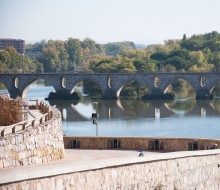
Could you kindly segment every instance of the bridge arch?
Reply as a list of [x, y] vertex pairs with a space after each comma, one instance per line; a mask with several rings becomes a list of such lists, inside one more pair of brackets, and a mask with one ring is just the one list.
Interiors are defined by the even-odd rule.
[[[37, 89], [38, 88], [40, 93], [42, 93], [44, 90], [47, 94], [48, 96], [50, 92], [54, 92], [56, 91], [53, 85], [50, 81], [50, 80], [45, 79], [41, 78], [37, 78], [39, 79], [34, 79], [30, 82], [29, 83], [24, 89], [22, 92], [22, 98], [26, 98], [28, 93], [30, 92], [28, 92], [32, 87], [36, 86], [37, 83], [38, 85]], [[50, 88], [47, 90], [49, 91], [45, 90], [45, 86]]]
[[196, 101], [195, 99], [186, 99], [182, 100], [176, 100], [172, 102], [169, 102], [165, 103], [165, 105], [169, 111], [175, 114], [180, 115], [185, 115], [193, 111], [194, 107], [195, 107], [197, 102]]
[[211, 107], [217, 112], [220, 113], [220, 101], [214, 101], [210, 103]]
[[138, 92], [142, 89], [146, 91], [147, 91], [147, 88], [144, 83], [140, 83], [143, 81], [139, 82], [141, 81], [136, 78], [130, 78], [128, 79], [124, 81], [123, 80], [123, 85], [122, 83], [120, 87], [117, 91], [116, 95], [118, 98], [122, 95], [120, 94], [123, 93], [123, 89], [124, 90], [126, 86], [130, 85], [130, 87], [134, 87], [134, 89], [132, 91], [136, 90], [136, 95], [134, 94], [132, 94], [138, 97], [140, 97], [140, 92]]
[[211, 93], [215, 96], [220, 97], [220, 82], [216, 82], [218, 83], [214, 84], [210, 91], [210, 93]]
[[[77, 85], [78, 86], [81, 82], [85, 90], [86, 86], [88, 86], [92, 88], [88, 90], [90, 90], [92, 90], [92, 92], [90, 91], [90, 93], [93, 93], [93, 92], [95, 88], [98, 92], [98, 94], [99, 92], [102, 96], [103, 92], [99, 84], [96, 80], [86, 77], [85, 77], [78, 79], [74, 81], [70, 81], [72, 82], [70, 88], [70, 93], [73, 93], [76, 89]], [[89, 92], [89, 91], [87, 92], [86, 90], [86, 94], [89, 93]]]
[[175, 80], [174, 80], [165, 88], [164, 93], [175, 93], [175, 96], [181, 98], [191, 97], [195, 97], [196, 92], [192, 85], [186, 80], [181, 77], [179, 78], [175, 78]]
[[8, 93], [8, 89], [6, 85], [7, 84], [3, 84], [5, 83], [0, 81], [0, 91], [3, 93]]

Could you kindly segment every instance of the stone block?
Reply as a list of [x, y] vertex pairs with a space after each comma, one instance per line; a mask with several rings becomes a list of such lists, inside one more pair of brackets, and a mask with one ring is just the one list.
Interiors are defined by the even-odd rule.
[[1, 139], [0, 142], [0, 147], [4, 147], [6, 144], [6, 140], [5, 139]]
[[0, 168], [3, 168], [4, 164], [3, 166], [3, 160], [4, 159], [0, 158]]
[[19, 152], [18, 155], [19, 160], [21, 160], [27, 158], [27, 156], [26, 151], [21, 151], [23, 152]]
[[9, 159], [3, 159], [3, 167], [5, 168], [10, 167], [10, 164]]

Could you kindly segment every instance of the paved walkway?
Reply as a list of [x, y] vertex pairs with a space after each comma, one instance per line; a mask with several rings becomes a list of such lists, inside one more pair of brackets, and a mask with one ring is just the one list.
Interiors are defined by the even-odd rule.
[[18, 181], [29, 179], [44, 177], [62, 174], [71, 173], [79, 171], [91, 170], [109, 167], [112, 166], [121, 166], [126, 164], [143, 163], [162, 160], [192, 156], [201, 155], [216, 154], [220, 154], [220, 149], [211, 150], [195, 151], [170, 152], [169, 153], [155, 152], [145, 152], [144, 157], [138, 157], [139, 153], [138, 151], [109, 150], [83, 150], [75, 149], [71, 150], [66, 148], [65, 152], [66, 154], [64, 159], [58, 161], [54, 161], [42, 164], [33, 165], [29, 166], [21, 166], [21, 167], [6, 169], [8, 168], [0, 169], [0, 184], [8, 183]]
[[30, 109], [28, 115], [28, 120], [31, 120], [35, 118], [38, 118], [44, 115], [45, 114], [40, 111], [41, 110], [34, 109]]

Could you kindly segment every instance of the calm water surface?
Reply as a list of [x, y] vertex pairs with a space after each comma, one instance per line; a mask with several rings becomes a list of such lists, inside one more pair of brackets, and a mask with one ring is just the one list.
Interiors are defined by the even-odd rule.
[[[139, 136], [146, 137], [144, 136], [177, 137], [191, 137], [214, 138], [220, 138], [220, 99], [218, 98], [211, 101], [197, 101], [193, 98], [181, 99], [177, 99], [173, 101], [147, 101], [127, 99], [125, 100], [111, 100], [91, 99], [85, 96], [82, 101], [78, 102], [64, 101], [47, 102], [51, 105], [55, 105], [62, 113], [63, 119], [63, 129], [64, 135], [77, 136]], [[37, 99], [44, 100], [44, 98], [48, 96], [51, 91], [54, 91], [53, 87], [36, 84], [32, 84], [28, 91], [27, 99]], [[97, 111], [99, 114], [97, 125], [92, 123], [91, 114]], [[0, 93], [6, 92], [5, 90], [1, 90]]]

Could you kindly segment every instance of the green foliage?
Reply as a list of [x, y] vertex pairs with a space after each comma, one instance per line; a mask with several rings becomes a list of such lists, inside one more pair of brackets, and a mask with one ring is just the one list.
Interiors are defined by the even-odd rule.
[[156, 72], [158, 69], [157, 65], [152, 61], [149, 59], [145, 59], [147, 60], [135, 60], [133, 61], [133, 65], [135, 66], [137, 71], [140, 72]]
[[213, 63], [215, 66], [215, 71], [216, 71], [220, 72], [220, 51], [216, 51], [218, 52], [214, 52], [213, 57]]
[[101, 98], [102, 94], [100, 87], [94, 82], [86, 79], [83, 81], [83, 93], [85, 94], [89, 94], [91, 96], [100, 96]]
[[105, 44], [104, 46], [106, 50], [106, 52], [117, 52], [119, 53], [123, 50], [135, 49], [135, 45], [134, 43], [129, 41], [124, 41], [126, 42], [114, 42]]
[[131, 60], [127, 58], [125, 58], [121, 56], [117, 56], [109, 59], [108, 58], [104, 60], [99, 61], [93, 68], [94, 72], [100, 72], [98, 73], [105, 72], [113, 72], [111, 73], [118, 72], [129, 72], [131, 73], [136, 72], [136, 69]]
[[70, 38], [65, 42], [65, 46], [69, 56], [69, 70], [72, 70], [73, 69], [80, 64], [82, 57], [82, 50], [81, 43], [79, 39]]
[[142, 99], [151, 100], [166, 99], [164, 100], [168, 99], [166, 100], [174, 99], [175, 95], [175, 94], [171, 92], [172, 93], [158, 94], [147, 94], [142, 97]]
[[[195, 35], [188, 37], [184, 34], [182, 39], [178, 40], [170, 39], [165, 41], [164, 44], [156, 44], [150, 45], [144, 49], [137, 49], [134, 43], [129, 41], [108, 43], [103, 45], [97, 43], [90, 38], [86, 38], [82, 41], [75, 38], [70, 38], [66, 41], [54, 40], [47, 41], [43, 40], [34, 44], [28, 44], [26, 48], [27, 54], [28, 56], [23, 56], [16, 52], [15, 48], [7, 48], [3, 51], [0, 52], [0, 71], [17, 71], [22, 69], [22, 71], [51, 72], [126, 72], [130, 73], [139, 72], [155, 72], [159, 71], [164, 72], [172, 72], [179, 71], [184, 72], [191, 71], [195, 72], [202, 71], [220, 71], [220, 34], [215, 31], [210, 33]], [[109, 56], [108, 54], [113, 55], [115, 56]]]
[[28, 54], [32, 54], [30, 55], [34, 54], [34, 55], [38, 54], [38, 55], [42, 52], [46, 45], [46, 41], [45, 40], [41, 40], [41, 42], [37, 42], [34, 44], [27, 44], [26, 47], [26, 53]]
[[167, 56], [167, 54], [168, 53], [164, 52], [160, 51], [162, 52], [157, 52], [153, 53], [150, 57], [152, 60], [161, 61], [162, 61], [166, 60]]
[[31, 58], [27, 56], [25, 56], [19, 53], [13, 47], [9, 47], [0, 52], [0, 71], [6, 71], [23, 72], [35, 72], [37, 68], [37, 64]]
[[177, 80], [172, 84], [173, 90], [177, 90], [181, 89], [185, 84], [186, 86], [186, 81], [182, 79], [179, 79]]
[[191, 51], [195, 51], [202, 50], [206, 48], [208, 48], [212, 51], [220, 51], [220, 34], [218, 32], [214, 31], [213, 32], [204, 34], [205, 35], [199, 34], [201, 35], [194, 35], [191, 37], [181, 41], [181, 47]]
[[139, 98], [147, 94], [148, 93], [148, 89], [145, 86], [145, 85], [139, 83], [136, 81], [132, 80], [128, 82], [122, 90], [120, 94], [122, 95], [120, 96], [131, 96]]
[[190, 66], [190, 62], [182, 57], [176, 56], [172, 57], [171, 57], [167, 59], [166, 60], [166, 64], [168, 64], [173, 66], [177, 69], [175, 70], [187, 70], [189, 67]]
[[50, 92], [49, 96], [47, 96], [49, 97], [45, 99], [47, 100], [80, 100], [82, 97], [80, 93], [76, 92], [72, 93], [74, 94], [70, 94], [65, 90], [59, 90], [61, 91], [54, 92]]

